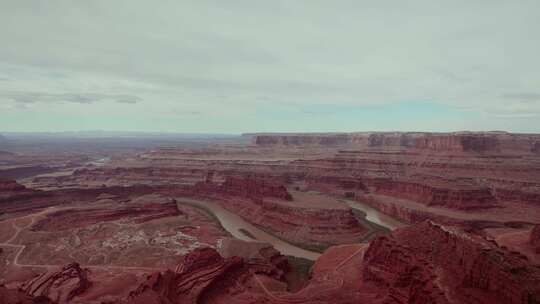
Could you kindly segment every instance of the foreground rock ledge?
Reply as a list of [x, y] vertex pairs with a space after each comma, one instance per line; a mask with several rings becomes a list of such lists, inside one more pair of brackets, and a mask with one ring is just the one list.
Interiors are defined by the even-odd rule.
[[[311, 271], [311, 277], [302, 288], [295, 292], [289, 292], [285, 278], [289, 269], [285, 259], [276, 252], [269, 254], [267, 249], [259, 254], [223, 257], [215, 249], [206, 248], [194, 250], [183, 258], [175, 269], [147, 274], [138, 286], [133, 286], [127, 297], [118, 299], [97, 300], [91, 303], [295, 303], [428, 303], [523, 304], [540, 303], [540, 267], [531, 263], [526, 257], [502, 248], [478, 235], [473, 235], [452, 227], [446, 227], [427, 221], [409, 227], [398, 229], [389, 235], [377, 238], [368, 245], [344, 245], [331, 247], [317, 260]], [[53, 271], [39, 275], [25, 283], [19, 292], [2, 287], [0, 294], [6, 295], [2, 303], [25, 303], [29, 301], [55, 301], [59, 303], [90, 303], [81, 300], [87, 291], [115, 283], [104, 281], [92, 281], [92, 272], [75, 264], [71, 264], [58, 271]]]

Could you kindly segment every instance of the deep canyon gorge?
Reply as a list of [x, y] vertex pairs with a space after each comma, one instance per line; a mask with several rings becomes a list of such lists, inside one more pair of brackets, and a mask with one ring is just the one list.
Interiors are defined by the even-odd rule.
[[39, 146], [4, 137], [0, 149], [0, 303], [372, 303], [390, 304], [407, 303], [540, 303], [540, 135], [497, 132], [426, 133], [422, 132], [358, 132], [354, 133], [256, 133], [233, 137], [192, 141], [178, 140], [139, 142], [135, 139], [99, 145], [67, 142]]

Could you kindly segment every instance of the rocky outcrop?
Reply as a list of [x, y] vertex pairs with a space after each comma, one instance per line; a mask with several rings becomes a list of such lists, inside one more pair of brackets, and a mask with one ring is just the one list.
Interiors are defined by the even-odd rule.
[[59, 304], [67, 303], [71, 303], [72, 300], [87, 290], [93, 284], [88, 279], [89, 270], [81, 268], [76, 262], [71, 264], [67, 265], [58, 271], [50, 271], [42, 274], [29, 281], [25, 282], [21, 288], [26, 294], [32, 297], [46, 297]]
[[[261, 262], [254, 263], [246, 261], [242, 258], [234, 256], [230, 258], [223, 258], [213, 249], [205, 248], [196, 250], [187, 255], [174, 271], [170, 270], [162, 273], [155, 273], [148, 276], [147, 280], [131, 293], [127, 303], [176, 303], [180, 304], [197, 303], [253, 303], [264, 300], [264, 295], [251, 293], [246, 284], [255, 276], [263, 276], [271, 280], [279, 281], [283, 274], [281, 270], [269, 263]], [[230, 297], [237, 298], [237, 302], [230, 302]], [[252, 299], [249, 301], [242, 301], [242, 298]]]
[[377, 285], [388, 303], [488, 303], [513, 304], [538, 303], [540, 299], [540, 269], [532, 265], [524, 256], [501, 249], [495, 244], [473, 235], [440, 226], [428, 221], [411, 227], [398, 229], [391, 235], [378, 238], [372, 242], [364, 257], [363, 266], [364, 281]]
[[530, 243], [537, 254], [540, 254], [540, 225], [536, 225], [532, 230], [531, 232], [530, 239]]

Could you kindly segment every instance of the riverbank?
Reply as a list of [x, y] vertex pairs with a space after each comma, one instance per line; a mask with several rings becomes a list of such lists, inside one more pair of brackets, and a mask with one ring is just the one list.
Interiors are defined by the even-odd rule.
[[[235, 214], [216, 202], [180, 197], [176, 199], [178, 204], [183, 204], [199, 208], [216, 220], [227, 233], [236, 238], [246, 241], [261, 241], [269, 243], [283, 254], [295, 257], [307, 259], [312, 261], [319, 257], [321, 253], [334, 244], [322, 244], [302, 242], [293, 242], [277, 234], [270, 229], [248, 222], [239, 215]], [[367, 229], [366, 234], [354, 241], [359, 243], [368, 242], [375, 237], [379, 235], [388, 233], [398, 227], [405, 225], [387, 216], [368, 206], [357, 202], [342, 200], [338, 200], [347, 208], [351, 208], [358, 222]], [[337, 199], [322, 194], [318, 194], [322, 198], [328, 198], [334, 201]]]

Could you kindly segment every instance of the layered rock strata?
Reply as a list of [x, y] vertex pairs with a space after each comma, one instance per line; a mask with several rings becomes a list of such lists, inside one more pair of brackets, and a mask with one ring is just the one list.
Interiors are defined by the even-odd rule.
[[33, 298], [45, 297], [58, 304], [70, 303], [77, 296], [83, 293], [91, 287], [92, 283], [88, 279], [88, 269], [83, 269], [76, 263], [68, 264], [60, 270], [46, 272], [24, 283], [20, 289]]
[[540, 299], [540, 269], [532, 265], [525, 256], [505, 250], [482, 238], [456, 230], [443, 227], [428, 221], [417, 225], [397, 230], [391, 235], [378, 238], [372, 242], [364, 257], [363, 266], [364, 280], [380, 287], [380, 292], [385, 298], [386, 303], [513, 303], [538, 303]]

